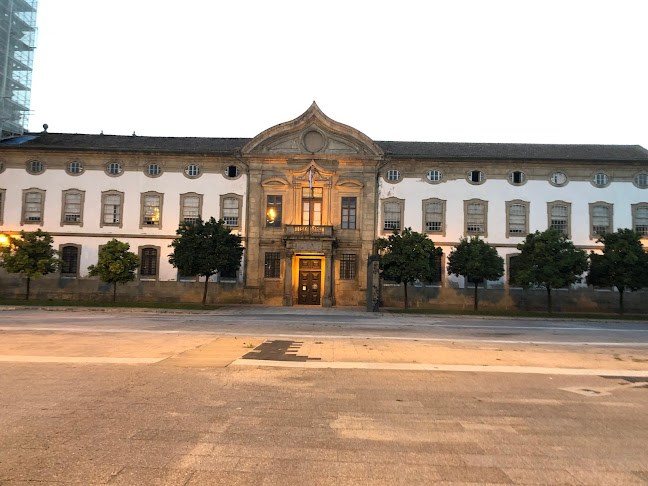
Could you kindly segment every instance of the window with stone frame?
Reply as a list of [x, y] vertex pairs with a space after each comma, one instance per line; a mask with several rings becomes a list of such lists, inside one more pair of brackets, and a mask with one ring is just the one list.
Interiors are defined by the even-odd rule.
[[23, 207], [21, 224], [33, 224], [42, 225], [44, 218], [45, 191], [40, 189], [28, 189], [23, 191]]
[[282, 213], [282, 195], [267, 195], [266, 216], [266, 227], [281, 227]]
[[60, 272], [62, 276], [77, 276], [79, 272], [79, 265], [80, 247], [77, 245], [64, 245], [60, 250]]
[[605, 234], [613, 231], [613, 205], [605, 202], [589, 203], [590, 215], [590, 239], [596, 239]]
[[157, 278], [159, 269], [159, 252], [157, 248], [153, 247], [140, 247], [140, 261], [139, 274], [140, 278]]
[[162, 224], [162, 215], [163, 195], [156, 192], [141, 193], [141, 211], [140, 228], [148, 227], [161, 228]]
[[633, 227], [634, 231], [638, 233], [643, 236], [648, 236], [648, 203], [641, 203], [637, 204], [632, 204], [632, 211]]
[[357, 254], [342, 254], [340, 258], [340, 280], [352, 280], [356, 278], [357, 260]]
[[62, 207], [61, 226], [66, 225], [78, 225], [82, 226], [83, 220], [84, 191], [74, 189], [68, 190], [62, 192]]
[[548, 209], [549, 221], [548, 228], [557, 230], [568, 238], [570, 237], [570, 223], [571, 203], [567, 203], [562, 201], [548, 202]]
[[357, 197], [341, 197], [341, 229], [356, 229], [356, 221]]
[[487, 236], [487, 209], [488, 205], [486, 201], [478, 200], [470, 200], [468, 201], [464, 201], [465, 223], [465, 234], [468, 236]]
[[117, 226], [122, 227], [123, 223], [122, 218], [124, 198], [124, 194], [117, 191], [106, 191], [102, 193], [102, 212], [100, 226]]
[[426, 233], [445, 234], [445, 200], [433, 198], [434, 199], [423, 200], [424, 224], [424, 230]]
[[237, 195], [229, 194], [221, 196], [221, 219], [223, 219], [226, 225], [232, 227], [239, 227], [240, 225], [242, 202], [242, 197]]
[[401, 228], [403, 211], [403, 201], [397, 200], [385, 200], [383, 203], [383, 229], [386, 231], [400, 230]]
[[529, 202], [516, 200], [515, 201], [506, 201], [506, 208], [507, 212], [506, 216], [507, 232], [507, 237], [526, 236], [528, 233]]
[[202, 200], [203, 196], [201, 194], [193, 193], [180, 194], [180, 222], [193, 223], [197, 222], [200, 217], [201, 219], [202, 205]]
[[264, 278], [280, 278], [280, 269], [281, 261], [280, 252], [265, 252], [265, 265]]

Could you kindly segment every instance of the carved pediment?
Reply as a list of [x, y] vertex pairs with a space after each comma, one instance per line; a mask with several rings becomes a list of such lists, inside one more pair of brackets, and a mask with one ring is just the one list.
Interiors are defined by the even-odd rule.
[[309, 109], [299, 117], [291, 121], [273, 127], [258, 135], [244, 146], [241, 153], [248, 154], [257, 153], [280, 154], [306, 154], [368, 156], [379, 156], [383, 154], [382, 150], [368, 137], [361, 132], [353, 128], [334, 121], [323, 114], [314, 102]]
[[313, 161], [304, 169], [301, 169], [293, 172], [292, 181], [294, 185], [309, 184], [309, 178], [313, 185], [318, 186], [330, 187], [332, 180], [332, 174], [326, 171]]

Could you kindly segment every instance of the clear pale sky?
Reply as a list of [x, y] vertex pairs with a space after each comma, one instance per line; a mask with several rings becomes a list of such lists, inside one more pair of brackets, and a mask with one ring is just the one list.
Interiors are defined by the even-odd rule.
[[271, 126], [298, 117], [315, 100], [327, 116], [358, 129], [375, 140], [491, 142], [638, 144], [648, 148], [648, 0], [438, 1], [335, 1], [110, 0], [40, 0], [38, 15], [39, 34], [33, 73], [30, 130], [39, 132], [47, 122], [50, 132], [93, 133], [163, 136], [252, 137]]

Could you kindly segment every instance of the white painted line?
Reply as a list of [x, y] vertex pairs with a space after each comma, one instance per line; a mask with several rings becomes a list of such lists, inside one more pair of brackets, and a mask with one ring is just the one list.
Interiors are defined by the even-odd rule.
[[332, 362], [312, 361], [304, 362], [243, 359], [239, 358], [229, 365], [278, 367], [295, 368], [324, 369], [360, 369], [383, 370], [430, 371], [473, 372], [508, 373], [520, 373], [554, 375], [604, 376], [648, 377], [648, 371], [628, 370], [593, 369], [552, 368], [538, 367], [508, 366], [447, 365], [439, 364], [397, 363], [342, 362]]
[[0, 362], [42, 363], [78, 363], [101, 364], [152, 364], [163, 360], [167, 358], [130, 358], [108, 357], [74, 357], [52, 356], [16, 356], [0, 355]]

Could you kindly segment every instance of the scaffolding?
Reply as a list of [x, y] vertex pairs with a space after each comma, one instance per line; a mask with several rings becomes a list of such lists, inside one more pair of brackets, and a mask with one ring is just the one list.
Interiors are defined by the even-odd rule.
[[33, 61], [33, 55], [36, 43], [36, 16], [38, 0], [0, 0], [0, 115], [1, 137], [5, 138], [24, 134], [28, 127]]

